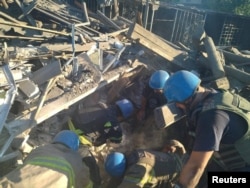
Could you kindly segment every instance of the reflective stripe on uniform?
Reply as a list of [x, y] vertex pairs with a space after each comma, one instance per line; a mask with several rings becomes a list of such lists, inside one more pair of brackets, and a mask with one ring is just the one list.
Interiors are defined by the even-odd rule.
[[79, 129], [76, 129], [74, 126], [73, 122], [69, 119], [68, 122], [69, 129], [77, 134], [81, 143], [84, 145], [87, 145], [92, 146], [92, 143], [86, 138], [82, 135], [80, 134], [84, 134], [82, 133], [84, 132]]
[[140, 180], [140, 185], [144, 186], [146, 183], [150, 183], [155, 176], [154, 170], [153, 169], [149, 172], [148, 176], [144, 176], [144, 178], [142, 178], [141, 182]]
[[71, 165], [66, 160], [58, 158], [50, 157], [36, 157], [30, 160], [25, 164], [29, 164], [34, 165], [45, 167], [56, 170], [64, 174], [66, 174], [69, 180], [69, 183], [70, 187], [75, 187], [75, 176], [74, 171]]
[[153, 169], [148, 175], [143, 177], [142, 179], [128, 176], [125, 176], [125, 181], [129, 182], [134, 183], [141, 186], [142, 188], [146, 183], [150, 183], [153, 178], [154, 178], [154, 174]]
[[83, 188], [93, 188], [93, 182], [90, 180], [88, 184], [89, 185], [87, 185]]
[[138, 178], [128, 175], [126, 176], [125, 174], [124, 180], [128, 182], [133, 183], [141, 187], [144, 187], [145, 184], [149, 183], [153, 182], [152, 181], [155, 177], [155, 173], [153, 168], [152, 167], [151, 168], [149, 164], [141, 163], [142, 164], [138, 163], [136, 164], [144, 166], [145, 165], [146, 165], [145, 167], [146, 169], [148, 165], [151, 170], [148, 173], [144, 172], [145, 174], [144, 173], [143, 177], [138, 177]]
[[104, 126], [106, 128], [112, 127], [112, 126], [111, 122], [106, 122]]

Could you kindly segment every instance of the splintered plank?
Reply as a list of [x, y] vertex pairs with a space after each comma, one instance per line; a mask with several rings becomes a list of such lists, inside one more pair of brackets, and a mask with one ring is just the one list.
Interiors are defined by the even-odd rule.
[[156, 35], [149, 31], [145, 29], [139, 25], [135, 23], [131, 25], [127, 34], [127, 38], [128, 37], [134, 40], [138, 40], [139, 43], [148, 48], [159, 55], [168, 60], [168, 61], [175, 62], [177, 61], [176, 58], [183, 55], [183, 51], [176, 49], [167, 43], [165, 42]]
[[110, 19], [109, 18], [105, 16], [106, 15], [101, 12], [102, 11], [97, 10], [97, 13], [101, 18], [102, 19], [107, 23], [114, 28], [118, 30], [121, 30], [121, 28]]
[[[40, 46], [44, 46], [48, 49], [55, 52], [60, 52], [64, 51], [69, 52], [73, 52], [72, 45], [73, 44], [53, 44], [45, 43]], [[75, 44], [75, 52], [85, 52], [89, 50], [94, 46], [96, 46], [96, 42], [90, 42], [83, 45], [79, 44]], [[108, 42], [99, 42], [99, 48], [105, 50], [110, 49], [110, 43]]]

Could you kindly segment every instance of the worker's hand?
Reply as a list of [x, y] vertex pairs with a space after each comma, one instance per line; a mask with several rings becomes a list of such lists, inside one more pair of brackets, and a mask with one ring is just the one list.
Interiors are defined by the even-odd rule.
[[169, 140], [166, 144], [163, 150], [165, 152], [176, 153], [180, 155], [182, 155], [186, 153], [186, 152], [185, 148], [183, 144], [177, 140], [171, 139], [173, 140]]

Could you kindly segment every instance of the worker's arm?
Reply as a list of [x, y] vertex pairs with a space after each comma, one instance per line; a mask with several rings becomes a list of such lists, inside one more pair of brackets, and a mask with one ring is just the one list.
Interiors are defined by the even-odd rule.
[[200, 152], [193, 151], [190, 156], [190, 157], [188, 161], [183, 168], [181, 173], [180, 176], [179, 182], [183, 187], [188, 188], [192, 188], [196, 187], [203, 173], [205, 168], [206, 168], [207, 164], [211, 157], [214, 151]]

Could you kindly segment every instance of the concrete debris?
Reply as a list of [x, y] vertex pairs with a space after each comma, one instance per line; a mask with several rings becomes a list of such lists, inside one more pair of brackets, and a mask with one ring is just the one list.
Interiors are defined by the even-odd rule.
[[[198, 27], [193, 39], [193, 46], [185, 47], [182, 43], [174, 44], [147, 30], [137, 23], [121, 16], [110, 18], [102, 11], [97, 9], [96, 13], [89, 10], [85, 3], [81, 4], [70, 1], [45, 0], [31, 1], [21, 1], [17, 0], [10, 3], [1, 0], [0, 21], [1, 26], [0, 35], [0, 147], [1, 176], [8, 172], [20, 158], [20, 151], [23, 159], [33, 148], [50, 142], [55, 134], [66, 128], [68, 120], [76, 108], [87, 109], [95, 105], [105, 108], [116, 100], [122, 97], [131, 99], [137, 108], [140, 104], [140, 93], [134, 91], [143, 87], [145, 77], [149, 76], [154, 70], [161, 69], [166, 70], [171, 73], [181, 69], [189, 70], [199, 75], [205, 85], [209, 85], [215, 88], [221, 88], [233, 91], [249, 97], [250, 75], [249, 71], [250, 53], [246, 50], [241, 51], [232, 47], [221, 47], [215, 46], [211, 37], [206, 34], [204, 30]], [[90, 147], [91, 151], [96, 158], [101, 170], [101, 175], [105, 180], [107, 176], [103, 168], [103, 163], [108, 153], [114, 150], [129, 152], [136, 148], [158, 148], [163, 144], [163, 140], [167, 137], [177, 138], [182, 142], [182, 132], [179, 126], [185, 118], [177, 116], [178, 121], [172, 117], [170, 124], [174, 123], [173, 129], [166, 125], [166, 118], [163, 113], [167, 106], [163, 109], [158, 108], [157, 114], [162, 116], [157, 123], [153, 114], [142, 123], [135, 123], [133, 119], [122, 123], [122, 127], [124, 134], [121, 144], [116, 145], [108, 142], [100, 147]]]

